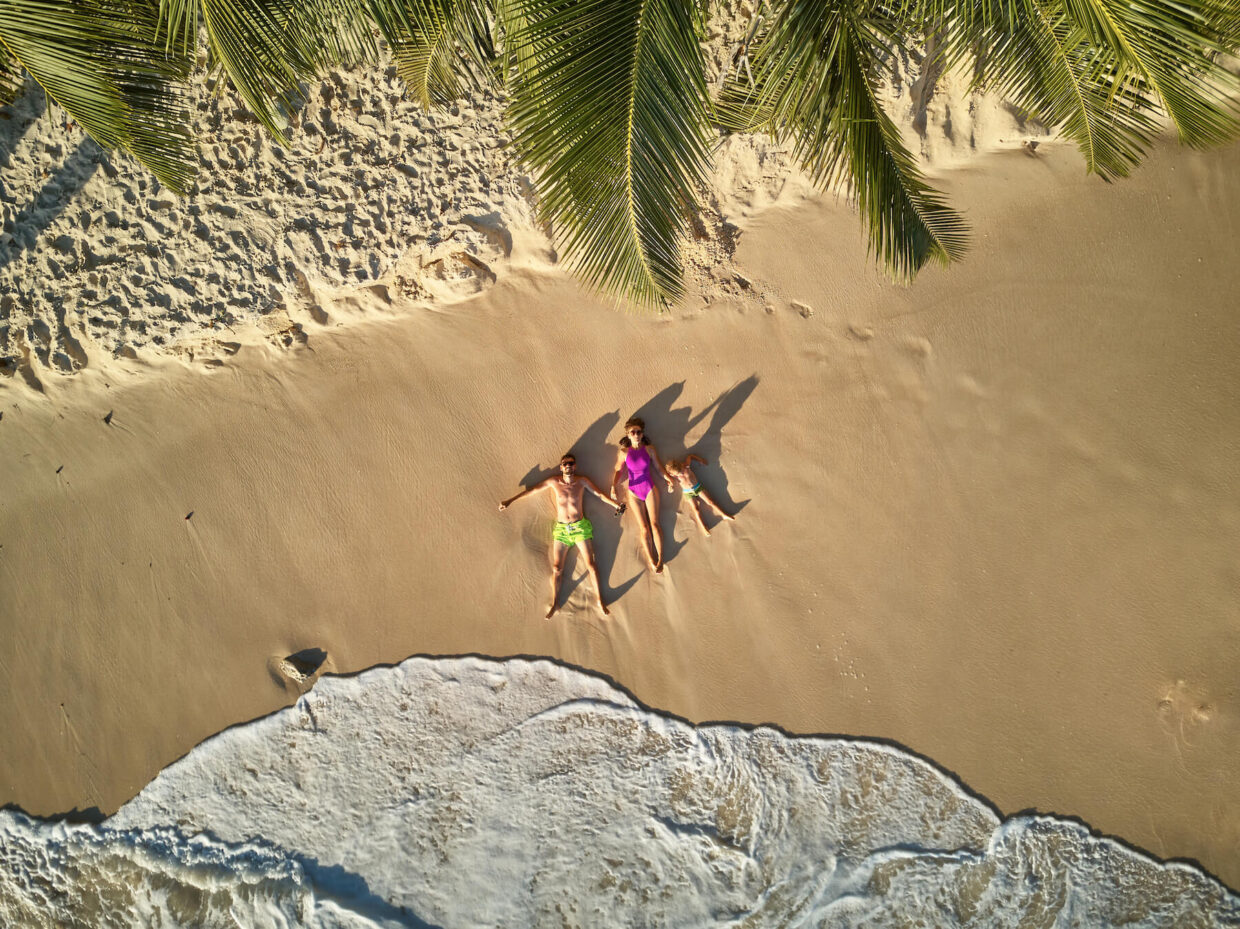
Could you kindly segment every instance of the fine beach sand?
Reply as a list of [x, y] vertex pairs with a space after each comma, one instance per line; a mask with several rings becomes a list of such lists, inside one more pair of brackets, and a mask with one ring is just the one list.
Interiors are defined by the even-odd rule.
[[[185, 352], [92, 353], [84, 337], [58, 373], [31, 352], [0, 388], [0, 705], [0, 799], [37, 814], [116, 809], [163, 767], [210, 734], [290, 702], [298, 691], [271, 671], [282, 656], [321, 648], [329, 671], [348, 672], [418, 654], [546, 655], [608, 675], [649, 706], [696, 720], [727, 720], [894, 740], [940, 764], [1007, 813], [1030, 808], [1076, 817], [1162, 857], [1188, 857], [1240, 888], [1240, 484], [1234, 475], [1240, 443], [1240, 267], [1240, 146], [1206, 154], [1161, 146], [1131, 180], [1109, 185], [1087, 177], [1067, 146], [993, 151], [940, 178], [976, 231], [967, 261], [900, 288], [871, 267], [849, 205], [788, 189], [760, 210], [717, 205], [735, 229], [725, 260], [711, 261], [712, 237], [692, 246], [690, 297], [664, 317], [628, 314], [582, 291], [530, 227], [476, 224], [496, 251], [484, 274], [461, 258], [463, 288], [409, 294], [392, 287], [334, 291], [295, 319], [291, 349], [238, 322], [235, 341]], [[546, 623], [548, 504], [526, 500], [499, 514], [496, 505], [573, 448], [585, 473], [606, 482], [623, 420], [639, 412], [664, 457], [695, 449], [711, 462], [698, 476], [739, 519], [706, 539], [666, 495], [667, 576], [644, 572], [634, 526], [588, 503], [613, 616], [596, 616], [581, 566], [572, 562], [566, 605]]]

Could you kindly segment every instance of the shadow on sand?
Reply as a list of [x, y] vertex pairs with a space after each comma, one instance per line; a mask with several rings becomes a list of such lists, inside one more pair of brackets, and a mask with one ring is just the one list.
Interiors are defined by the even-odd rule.
[[[724, 510], [734, 515], [747, 506], [749, 501], [734, 501], [729, 493], [727, 474], [721, 463], [723, 429], [736, 415], [760, 383], [757, 375], [752, 375], [733, 386], [696, 414], [687, 406], [676, 407], [676, 402], [684, 390], [684, 382], [673, 383], [636, 409], [632, 415], [645, 421], [647, 434], [655, 446], [662, 461], [681, 458], [690, 453], [696, 454], [707, 460], [707, 465], [694, 464], [693, 470], [705, 488]], [[656, 489], [660, 494], [659, 527], [664, 542], [663, 559], [665, 564], [671, 562], [688, 542], [676, 542], [673, 531], [683, 496], [680, 492], [667, 494], [662, 484], [656, 481]], [[700, 425], [707, 420], [706, 429], [696, 442], [686, 444], [688, 435]], [[711, 529], [720, 519], [703, 505], [703, 515]]]
[[[722, 450], [722, 432], [760, 383], [755, 374], [733, 386], [695, 415], [690, 407], [673, 406], [684, 390], [684, 381], [673, 383], [636, 409], [634, 415], [643, 418], [662, 459], [679, 458], [691, 452], [706, 458], [708, 465], [695, 465], [695, 472], [722, 507], [734, 515], [750, 501], [733, 502], [727, 490], [727, 476], [719, 461]], [[617, 459], [619, 432], [623, 422], [619, 410], [602, 415], [565, 449], [577, 456], [578, 474], [592, 479], [604, 493], [609, 493]], [[642, 571], [615, 586], [610, 581], [622, 533], [626, 531], [641, 545], [635, 515], [614, 519], [597, 500], [585, 506], [594, 528], [593, 544], [606, 604], [616, 603], [641, 579]], [[673, 529], [682, 494], [668, 495], [659, 481], [655, 487], [661, 495], [660, 527], [664, 540], [664, 563], [670, 561], [687, 543], [674, 541]], [[584, 571], [575, 572], [577, 555], [575, 549], [567, 555], [557, 608], [565, 604], [582, 584], [588, 582]], [[557, 461], [547, 466], [533, 465], [519, 482], [527, 489], [559, 473]], [[707, 420], [706, 431], [690, 446], [686, 446], [687, 435]], [[708, 520], [719, 520], [714, 514], [706, 511]]]
[[[73, 197], [95, 173], [106, 154], [91, 138], [84, 137], [61, 164], [48, 177], [41, 190], [6, 223], [3, 230], [12, 237], [6, 242], [0, 242], [0, 267], [6, 266], [24, 251], [35, 248], [39, 238], [59, 217], [70, 204]], [[28, 81], [28, 87], [14, 104], [3, 109], [10, 115], [0, 130], [0, 167], [8, 169], [12, 163], [11, 157], [26, 132], [37, 123], [46, 110], [46, 96], [32, 81]], [[0, 197], [8, 198], [9, 194], [0, 179]]]

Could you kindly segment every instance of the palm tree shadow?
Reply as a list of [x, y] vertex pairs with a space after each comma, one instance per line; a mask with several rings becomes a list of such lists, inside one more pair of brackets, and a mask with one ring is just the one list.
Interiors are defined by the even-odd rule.
[[[24, 251], [34, 248], [40, 235], [52, 225], [108, 155], [91, 139], [85, 135], [68, 157], [46, 181], [37, 196], [6, 224], [3, 231], [11, 235], [10, 241], [0, 244], [0, 269], [14, 260]], [[13, 105], [0, 109], [11, 117], [0, 130], [0, 168], [11, 168], [11, 157], [23, 137], [37, 124], [47, 108], [46, 94], [32, 80], [28, 80], [26, 89]], [[0, 178], [0, 196], [11, 198]]]
[[[614, 411], [601, 416], [564, 450], [576, 456], [579, 474], [591, 478], [605, 494], [609, 492], [614, 453], [608, 444], [608, 437], [619, 421], [619, 411]], [[613, 517], [609, 508], [595, 500], [586, 504], [586, 511], [594, 527], [593, 547], [602, 585], [602, 595], [605, 602], [612, 603], [624, 596], [640, 578], [640, 573], [616, 586], [611, 585], [609, 578], [614, 567], [621, 531], [620, 520]], [[556, 606], [564, 604], [586, 579], [584, 570], [574, 579], [572, 573], [577, 564], [578, 553], [575, 548], [566, 557], [564, 576]], [[521, 480], [522, 487], [529, 488], [558, 472], [558, 462], [550, 467], [534, 464]], [[592, 495], [587, 491], [585, 496], [588, 502]]]
[[[681, 458], [691, 452], [707, 459], [708, 465], [695, 465], [694, 470], [713, 497], [725, 510], [734, 515], [746, 507], [749, 501], [735, 502], [728, 493], [726, 473], [720, 463], [723, 429], [736, 415], [758, 386], [759, 378], [755, 373], [731, 387], [695, 415], [689, 407], [678, 407], [674, 405], [684, 390], [684, 381], [671, 384], [639, 407], [634, 414], [642, 419], [664, 462], [673, 458]], [[659, 528], [664, 540], [663, 559], [666, 564], [674, 559], [688, 543], [688, 539], [680, 541], [675, 540], [674, 529], [683, 494], [678, 494], [674, 500], [670, 495], [662, 495], [659, 515]], [[690, 448], [685, 446], [686, 436], [708, 417], [710, 418], [704, 433]], [[657, 486], [656, 492], [663, 493], [662, 488]], [[692, 533], [698, 532], [695, 524]]]
[[12, 221], [11, 240], [0, 244], [0, 268], [7, 266], [25, 250], [34, 248], [40, 235], [51, 226], [71, 202], [73, 197], [86, 183], [98, 168], [102, 151], [92, 139], [85, 138], [47, 181], [33, 201], [21, 210]]
[[12, 168], [11, 156], [17, 145], [31, 127], [35, 126], [46, 109], [46, 96], [33, 79], [27, 77], [24, 88], [10, 104], [0, 107], [0, 114], [3, 118], [3, 128], [0, 128], [0, 168], [7, 170]]

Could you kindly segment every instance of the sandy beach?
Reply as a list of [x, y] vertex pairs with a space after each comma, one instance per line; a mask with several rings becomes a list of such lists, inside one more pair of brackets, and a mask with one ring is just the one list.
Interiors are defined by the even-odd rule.
[[[609, 676], [647, 706], [694, 721], [724, 720], [893, 741], [939, 764], [1004, 813], [1033, 809], [1074, 817], [1160, 857], [1192, 858], [1233, 888], [1240, 886], [1240, 597], [1240, 486], [1234, 477], [1240, 436], [1236, 244], [1240, 239], [1240, 147], [1203, 153], [1163, 145], [1131, 179], [1111, 186], [1087, 177], [1066, 145], [1010, 146], [944, 172], [940, 180], [975, 228], [966, 262], [897, 287], [871, 266], [850, 205], [782, 182], [742, 203], [718, 200], [720, 227], [692, 247], [690, 297], [664, 316], [628, 313], [578, 287], [518, 205], [490, 213], [459, 203], [450, 221], [475, 234], [468, 247], [435, 243], [375, 268], [378, 284], [321, 274], [278, 314], [206, 326], [211, 298], [165, 346], [62, 325], [77, 348], [56, 361], [58, 332], [30, 345], [0, 385], [0, 704], [0, 800], [35, 814], [116, 810], [164, 767], [209, 735], [292, 702], [299, 690], [272, 670], [282, 656], [321, 648], [327, 672], [347, 673], [416, 655], [546, 656]], [[738, 520], [702, 538], [676, 496], [665, 496], [666, 577], [644, 570], [635, 524], [589, 504], [611, 618], [596, 615], [581, 565], [571, 560], [566, 605], [544, 622], [550, 509], [537, 500], [498, 514], [495, 503], [544, 475], [569, 448], [597, 482], [608, 480], [623, 420], [639, 413], [664, 457], [695, 450], [710, 462], [698, 475]]]

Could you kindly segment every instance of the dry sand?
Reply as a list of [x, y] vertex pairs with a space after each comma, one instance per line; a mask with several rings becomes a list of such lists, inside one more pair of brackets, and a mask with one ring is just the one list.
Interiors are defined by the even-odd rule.
[[[1075, 816], [1162, 856], [1191, 856], [1232, 886], [1240, 886], [1240, 594], [1239, 369], [1240, 148], [1205, 154], [1164, 148], [1130, 181], [1109, 186], [1084, 177], [1076, 155], [1058, 145], [988, 154], [943, 181], [977, 230], [968, 261], [901, 289], [870, 268], [851, 209], [779, 179], [759, 144], [724, 156], [713, 221], [689, 254], [695, 295], [663, 318], [625, 314], [579, 290], [516, 211], [488, 219], [450, 269], [421, 253], [402, 289], [395, 258], [360, 284], [320, 276], [274, 316], [239, 313], [227, 340], [202, 332], [210, 300], [163, 353], [149, 339], [127, 353], [107, 333], [58, 317], [80, 352], [57, 364], [59, 329], [31, 343], [41, 310], [7, 334], [21, 357], [0, 388], [0, 706], [0, 799], [40, 814], [95, 807], [110, 812], [201, 738], [289, 702], [297, 689], [272, 673], [273, 662], [304, 649], [323, 649], [328, 670], [347, 672], [416, 654], [547, 655], [608, 674], [649, 705], [693, 719], [775, 723], [788, 730], [890, 738], [940, 763], [1007, 813], [1029, 807]], [[664, 456], [694, 449], [711, 461], [698, 475], [739, 518], [706, 540], [666, 496], [667, 577], [644, 572], [634, 527], [590, 506], [613, 617], [595, 615], [580, 565], [573, 565], [567, 605], [543, 622], [550, 510], [533, 500], [498, 514], [496, 504], [574, 448], [585, 472], [604, 481], [624, 417], [640, 412]]]

